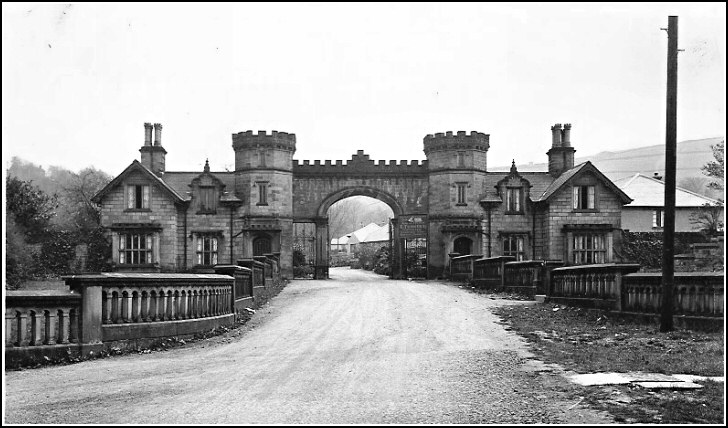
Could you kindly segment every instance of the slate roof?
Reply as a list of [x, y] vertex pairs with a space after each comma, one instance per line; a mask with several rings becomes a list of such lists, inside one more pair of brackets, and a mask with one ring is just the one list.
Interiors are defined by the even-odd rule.
[[[161, 177], [164, 182], [172, 188], [187, 201], [191, 200], [191, 196], [189, 193], [191, 190], [190, 185], [194, 179], [201, 175], [202, 172], [173, 172], [165, 172]], [[224, 191], [229, 193], [223, 196], [222, 201], [226, 201], [226, 196], [230, 201], [239, 200], [234, 194], [235, 187], [234, 182], [235, 177], [233, 172], [210, 172], [225, 185]]]
[[[664, 181], [660, 180], [638, 173], [634, 175], [613, 182], [634, 200], [629, 206], [632, 207], [664, 207], [664, 199], [665, 185]], [[719, 201], [693, 192], [682, 188], [676, 187], [676, 207], [698, 207], [708, 203], [715, 204]]]

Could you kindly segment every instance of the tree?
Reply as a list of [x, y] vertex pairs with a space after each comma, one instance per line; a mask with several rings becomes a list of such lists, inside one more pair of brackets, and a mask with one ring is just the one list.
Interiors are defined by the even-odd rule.
[[22, 231], [29, 243], [38, 243], [46, 236], [50, 228], [51, 220], [54, 216], [58, 207], [57, 195], [49, 196], [33, 184], [8, 175], [6, 179], [6, 201], [7, 217], [11, 216], [15, 223]]
[[723, 230], [723, 222], [720, 220], [723, 213], [724, 207], [722, 203], [719, 202], [714, 204], [706, 203], [701, 207], [695, 210], [690, 216], [690, 222], [694, 225], [702, 232], [709, 236], [717, 235], [719, 232]]
[[715, 161], [710, 161], [701, 168], [704, 174], [717, 180], [711, 182], [707, 185], [711, 188], [722, 192], [724, 188], [724, 173], [725, 169], [724, 162], [724, 141], [722, 141], [715, 145], [711, 145], [711, 147]]

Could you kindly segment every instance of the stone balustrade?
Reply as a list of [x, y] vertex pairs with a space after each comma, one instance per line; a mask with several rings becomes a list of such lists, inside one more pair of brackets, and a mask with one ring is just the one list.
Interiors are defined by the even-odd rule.
[[505, 262], [503, 266], [504, 286], [506, 291], [514, 292], [534, 298], [536, 294], [543, 295], [547, 294], [550, 283], [550, 271], [555, 268], [563, 265], [562, 261], [531, 260], [519, 261]]
[[582, 265], [557, 268], [552, 270], [550, 300], [580, 306], [620, 310], [622, 277], [627, 274], [638, 271], [640, 267], [638, 264], [625, 264], [608, 263], [604, 264]]
[[6, 366], [14, 366], [73, 355], [86, 356], [104, 349], [147, 346], [162, 337], [185, 337], [213, 330], [218, 327], [234, 324], [237, 314], [249, 307], [255, 307], [275, 293], [275, 288], [282, 284], [279, 254], [270, 254], [261, 258], [242, 260], [237, 264], [250, 266], [215, 266], [216, 274], [106, 273], [63, 277], [71, 292], [44, 290], [8, 291], [6, 296], [5, 329], [5, 348]]
[[229, 284], [213, 285], [187, 283], [166, 285], [154, 284], [135, 285], [131, 283], [115, 286], [104, 287], [102, 291], [102, 324], [134, 323], [141, 322], [157, 322], [201, 318], [226, 314], [231, 312], [232, 290]]
[[474, 284], [477, 288], [481, 288], [493, 290], [503, 290], [505, 286], [505, 263], [516, 261], [515, 257], [509, 256], [496, 256], [498, 257], [481, 258], [473, 262], [473, 280]]
[[78, 342], [79, 316], [81, 296], [74, 293], [51, 290], [40, 290], [36, 291], [6, 291], [5, 330], [5, 347], [18, 347], [52, 345], [66, 345]]
[[459, 280], [469, 280], [473, 278], [474, 270], [474, 262], [482, 257], [482, 255], [465, 255], [452, 257], [450, 263], [450, 273], [452, 279]]
[[[673, 297], [673, 313], [679, 316], [724, 317], [724, 275], [719, 272], [676, 272], [674, 276]], [[633, 273], [625, 275], [622, 287], [622, 311], [652, 314], [660, 313], [662, 306], [662, 297], [663, 289], [661, 273]]]

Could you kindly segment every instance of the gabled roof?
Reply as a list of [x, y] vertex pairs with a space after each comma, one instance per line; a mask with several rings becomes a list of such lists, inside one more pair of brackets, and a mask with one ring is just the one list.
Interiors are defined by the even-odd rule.
[[389, 241], [389, 225], [384, 225], [382, 226], [378, 226], [378, 228], [369, 233], [362, 242], [372, 242]]
[[[190, 193], [191, 189], [190, 185], [194, 179], [200, 176], [200, 172], [173, 172], [165, 172], [162, 177], [163, 181], [166, 183], [186, 200], [190, 200], [191, 196]], [[225, 185], [225, 191], [233, 196], [235, 187], [234, 178], [235, 180], [234, 173], [230, 172], [211, 172], [212, 175]]]
[[95, 195], [93, 196], [92, 201], [99, 204], [103, 198], [113, 189], [120, 184], [133, 172], [139, 172], [147, 177], [176, 202], [184, 202], [186, 199], [181, 196], [176, 190], [171, 187], [157, 175], [143, 165], [135, 159], [123, 172], [116, 177]]
[[630, 197], [597, 169], [591, 162], [587, 161], [574, 167], [574, 168], [567, 170], [554, 180], [543, 192], [540, 197], [532, 191], [532, 197], [535, 202], [542, 202], [546, 201], [578, 174], [587, 171], [594, 173], [600, 181], [617, 194], [622, 200], [626, 204], [632, 201]]
[[[617, 180], [614, 183], [633, 198], [633, 202], [629, 206], [638, 207], [664, 207], [665, 182], [639, 173], [637, 173], [632, 176]], [[714, 204], [720, 203], [719, 201], [676, 186], [675, 202], [677, 207], [697, 207], [702, 206], [707, 203]]]

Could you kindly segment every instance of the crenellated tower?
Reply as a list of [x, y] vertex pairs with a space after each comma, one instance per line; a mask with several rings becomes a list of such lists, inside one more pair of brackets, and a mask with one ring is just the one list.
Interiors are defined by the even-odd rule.
[[273, 131], [269, 134], [265, 131], [260, 131], [256, 134], [249, 130], [232, 135], [235, 154], [235, 190], [238, 197], [243, 200], [241, 223], [241, 229], [245, 236], [242, 252], [244, 258], [279, 252], [281, 253], [282, 268], [284, 275], [291, 277], [292, 219], [292, 190], [293, 186], [292, 159], [295, 152], [296, 139], [295, 134]]
[[447, 256], [455, 253], [466, 254], [482, 254], [482, 209], [478, 203], [484, 196], [487, 167], [487, 152], [489, 148], [489, 135], [475, 131], [468, 134], [463, 130], [456, 133], [450, 132], [424, 136], [424, 151], [427, 158], [428, 174], [429, 227], [430, 245], [430, 260], [446, 260]]

